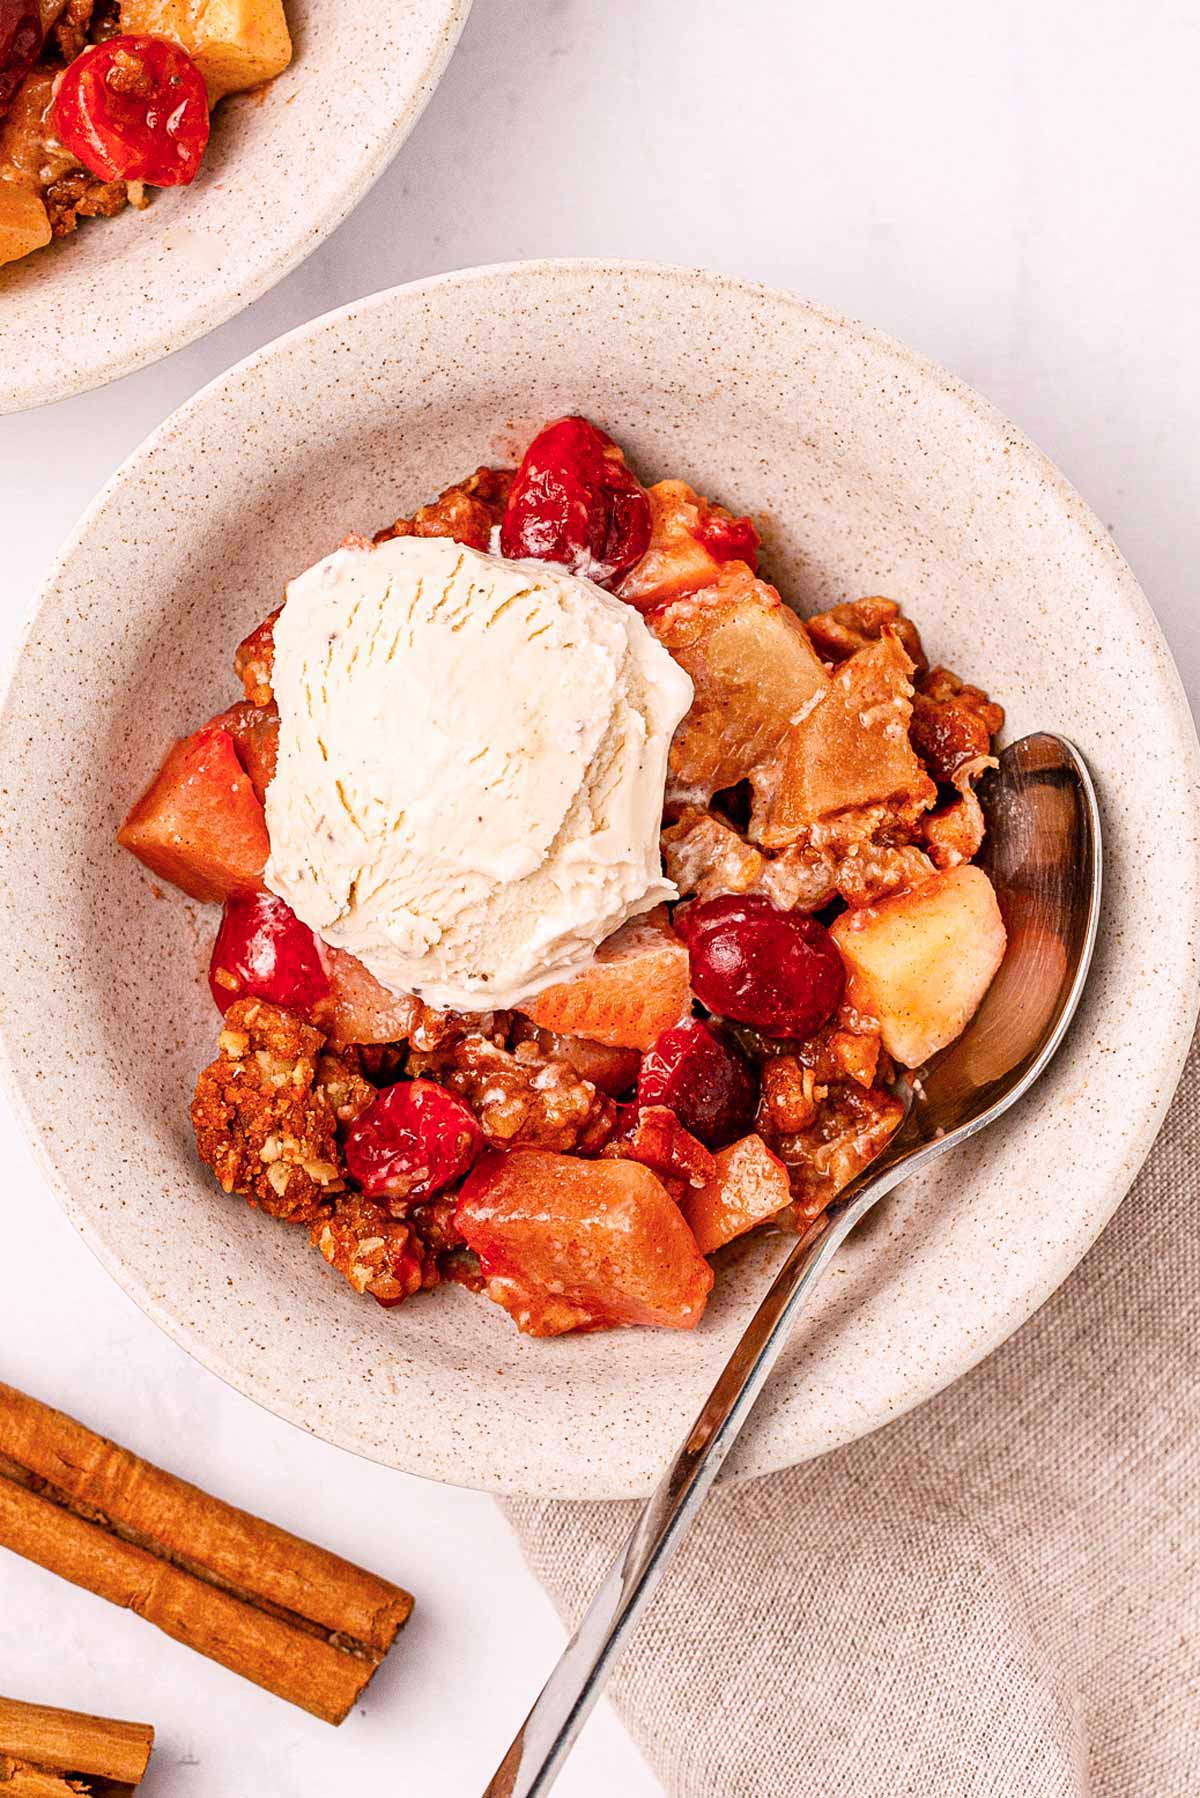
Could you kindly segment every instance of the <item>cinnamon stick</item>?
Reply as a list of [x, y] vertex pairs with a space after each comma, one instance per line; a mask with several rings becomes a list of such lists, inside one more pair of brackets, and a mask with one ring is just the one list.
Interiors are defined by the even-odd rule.
[[151, 1725], [112, 1720], [0, 1697], [0, 1798], [117, 1798], [136, 1789], [146, 1770], [154, 1739]]
[[332, 1723], [341, 1723], [362, 1692], [412, 1610], [412, 1596], [389, 1582], [240, 1509], [227, 1505], [15, 1389], [0, 1382], [0, 1543], [61, 1576], [142, 1616], [170, 1635], [266, 1689]]

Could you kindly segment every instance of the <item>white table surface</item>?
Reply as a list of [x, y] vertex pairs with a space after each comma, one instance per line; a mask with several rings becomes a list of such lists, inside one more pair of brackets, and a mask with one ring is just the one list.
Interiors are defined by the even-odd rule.
[[[612, 253], [711, 266], [790, 287], [878, 324], [949, 366], [1010, 412], [1065, 470], [1113, 530], [1157, 610], [1194, 699], [1200, 692], [1200, 633], [1193, 587], [1200, 562], [1200, 246], [1194, 196], [1200, 132], [1194, 89], [1200, 18], [1191, 0], [1016, 0], [1002, 7], [807, 0], [478, 0], [448, 75], [398, 161], [343, 229], [273, 293], [203, 342], [110, 388], [0, 424], [0, 522], [4, 552], [0, 650], [10, 645], [54, 550], [101, 483], [145, 434], [200, 385], [279, 332], [370, 290], [453, 267], [546, 254]], [[374, 1467], [309, 1439], [227, 1390], [157, 1331], [104, 1275], [57, 1210], [0, 1100], [4, 1227], [0, 1252], [0, 1373], [220, 1493], [374, 1567], [416, 1591], [419, 1608], [362, 1707], [337, 1733], [247, 1686], [124, 1613], [0, 1552], [0, 1692], [156, 1722], [160, 1743], [143, 1789], [150, 1798], [300, 1798], [315, 1791], [472, 1798], [559, 1647], [561, 1630], [491, 1501]], [[611, 1714], [600, 1711], [558, 1786], [565, 1798], [648, 1798], [659, 1789]]]

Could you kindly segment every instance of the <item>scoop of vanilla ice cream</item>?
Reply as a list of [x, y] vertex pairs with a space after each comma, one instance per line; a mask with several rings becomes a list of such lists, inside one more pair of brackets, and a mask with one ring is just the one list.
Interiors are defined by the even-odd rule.
[[276, 625], [273, 682], [280, 718], [277, 770], [265, 797], [271, 848], [265, 883], [325, 940], [356, 955], [387, 988], [417, 995], [435, 1007], [480, 1010], [510, 1006], [586, 966], [598, 944], [629, 918], [676, 894], [662, 874], [658, 841], [670, 737], [692, 701], [692, 684], [633, 609], [593, 584], [548, 564], [506, 561], [444, 540], [407, 537], [372, 547], [342, 547], [291, 582]]

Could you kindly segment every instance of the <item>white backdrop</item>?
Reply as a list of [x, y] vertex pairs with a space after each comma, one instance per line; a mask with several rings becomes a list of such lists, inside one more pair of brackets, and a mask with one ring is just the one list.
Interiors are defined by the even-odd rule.
[[[441, 89], [394, 167], [331, 242], [249, 312], [175, 358], [99, 392], [0, 424], [1, 649], [10, 645], [56, 547], [106, 476], [173, 407], [242, 355], [303, 320], [373, 289], [458, 266], [543, 254], [618, 254], [705, 265], [786, 286], [881, 326], [948, 366], [1007, 410], [1064, 469], [1112, 529], [1158, 612], [1194, 700], [1200, 695], [1200, 630], [1193, 590], [1200, 559], [1200, 247], [1195, 202], [1200, 126], [1194, 91], [1200, 32], [1196, 0], [1020, 0], [995, 8], [929, 0], [915, 8], [858, 0], [478, 0]], [[389, 1473], [313, 1442], [228, 1392], [158, 1333], [111, 1284], [59, 1215], [0, 1100], [3, 1232], [0, 1250], [0, 1373], [216, 1491], [408, 1584], [419, 1607], [361, 1711], [336, 1732], [249, 1688], [133, 1619], [0, 1552], [0, 1692], [155, 1721], [160, 1735], [146, 1798], [302, 1798], [315, 1791], [470, 1798], [480, 1790], [562, 1638], [490, 1500]], [[598, 1713], [558, 1788], [566, 1798], [649, 1798], [658, 1789], [610, 1714]]]

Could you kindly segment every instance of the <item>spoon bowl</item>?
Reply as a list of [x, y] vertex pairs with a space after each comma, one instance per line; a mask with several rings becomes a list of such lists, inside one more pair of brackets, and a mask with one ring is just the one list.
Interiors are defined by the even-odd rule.
[[811, 1292], [846, 1237], [876, 1204], [902, 1181], [991, 1124], [1030, 1090], [1063, 1040], [1083, 990], [1096, 939], [1101, 901], [1101, 827], [1094, 786], [1082, 756], [1062, 737], [1037, 732], [1008, 747], [980, 783], [979, 796], [988, 825], [983, 863], [993, 883], [1007, 933], [1006, 953], [986, 996], [965, 1031], [923, 1068], [900, 1076], [895, 1089], [906, 1106], [903, 1121], [880, 1156], [854, 1180], [784, 1261], [686, 1438], [646, 1506], [484, 1794], [484, 1798], [540, 1798], [549, 1791], [629, 1635], [753, 1408]]

